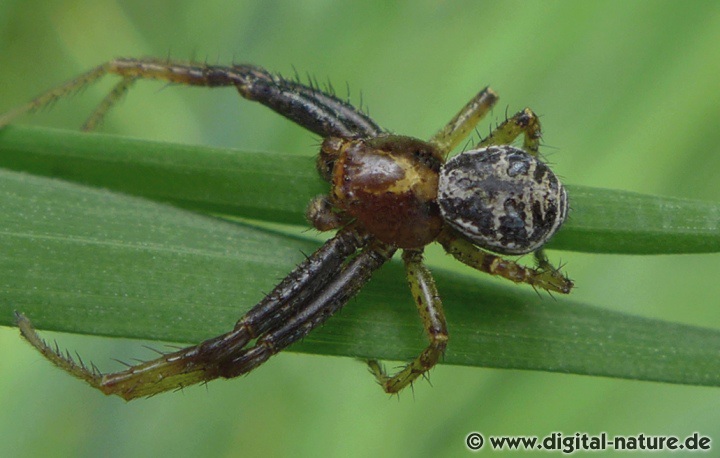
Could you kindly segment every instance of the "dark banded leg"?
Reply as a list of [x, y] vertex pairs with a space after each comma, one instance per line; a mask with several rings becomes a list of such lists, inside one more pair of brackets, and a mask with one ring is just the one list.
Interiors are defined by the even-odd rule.
[[422, 250], [404, 250], [403, 255], [407, 278], [412, 295], [415, 301], [430, 343], [418, 357], [395, 375], [389, 377], [378, 361], [372, 360], [368, 362], [370, 370], [387, 393], [397, 393], [435, 366], [444, 353], [447, 344], [448, 336], [445, 317], [441, 300], [431, 273], [423, 263]]
[[233, 331], [192, 346], [164, 355], [157, 359], [145, 362], [116, 373], [103, 374], [93, 365], [87, 367], [81, 360], [75, 361], [70, 355], [50, 346], [37, 335], [28, 319], [21, 315], [17, 315], [18, 325], [23, 336], [48, 359], [56, 365], [107, 394], [116, 394], [128, 400], [208, 381], [223, 376], [217, 362], [240, 353], [249, 341], [275, 328], [282, 327], [284, 323], [294, 315], [299, 314], [326, 289], [337, 282], [336, 278], [347, 258], [365, 244], [367, 239], [350, 228], [339, 233], [289, 274], [277, 287], [238, 321]]
[[545, 259], [537, 269], [525, 267], [515, 262], [484, 251], [461, 237], [457, 236], [450, 230], [444, 229], [437, 240], [445, 249], [451, 255], [461, 262], [482, 272], [502, 277], [517, 283], [525, 283], [537, 288], [565, 294], [569, 293], [573, 286], [573, 282], [552, 266]]
[[221, 377], [232, 378], [249, 372], [263, 363], [275, 354], [306, 336], [314, 329], [323, 323], [347, 303], [349, 299], [356, 295], [369, 280], [374, 272], [394, 255], [395, 248], [381, 243], [374, 243], [367, 247], [347, 264], [341, 272], [300, 311], [280, 326], [270, 330], [258, 339], [253, 347], [226, 358], [217, 365]]
[[274, 75], [260, 67], [249, 65], [219, 66], [148, 58], [144, 59], [116, 59], [99, 66], [78, 77], [39, 96], [27, 104], [0, 116], [0, 128], [21, 115], [47, 105], [80, 89], [107, 75], [116, 75], [124, 78], [101, 103], [85, 124], [90, 130], [101, 121], [103, 116], [127, 91], [135, 79], [155, 79], [178, 84], [207, 87], [235, 87], [244, 98], [259, 102], [303, 127], [323, 137], [336, 136], [375, 136], [384, 131], [370, 118], [348, 103], [331, 94], [324, 93], [317, 88]]

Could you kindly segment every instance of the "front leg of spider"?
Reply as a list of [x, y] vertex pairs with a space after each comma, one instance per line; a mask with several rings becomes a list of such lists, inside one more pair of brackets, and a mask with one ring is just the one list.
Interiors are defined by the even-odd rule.
[[[348, 274], [372, 271], [385, 261], [382, 255], [367, 254], [356, 257], [352, 268], [345, 264], [349, 257], [367, 245], [368, 238], [351, 227], [340, 232], [299, 265], [264, 298], [239, 320], [233, 330], [195, 345], [162, 356], [115, 373], [102, 373], [93, 366], [87, 367], [81, 361], [77, 362], [67, 353], [49, 345], [37, 335], [29, 320], [19, 313], [17, 319], [22, 336], [53, 363], [108, 395], [113, 394], [128, 400], [152, 395], [227, 376], [231, 371], [228, 367], [228, 362], [241, 357], [247, 358], [246, 347], [251, 340], [264, 336], [284, 327], [298, 315], [307, 312], [309, 307], [318, 308], [318, 297], [326, 298], [329, 291], [334, 291], [348, 284]], [[345, 290], [345, 294], [353, 294], [363, 285], [363, 276], [353, 286]], [[259, 360], [255, 360], [252, 365], [246, 364], [243, 368], [246, 372], [257, 366]], [[335, 297], [333, 304], [337, 307], [339, 302]], [[266, 343], [261, 348], [273, 348]]]
[[[140, 79], [156, 79], [183, 85], [236, 88], [242, 97], [259, 102], [324, 139], [316, 165], [320, 174], [332, 186], [329, 195], [316, 197], [307, 208], [308, 219], [318, 230], [338, 230], [337, 234], [291, 272], [276, 288], [238, 321], [233, 331], [115, 373], [103, 374], [46, 344], [35, 332], [28, 319], [18, 313], [18, 322], [22, 335], [50, 361], [107, 394], [115, 394], [129, 400], [223, 377], [228, 378], [247, 373], [316, 328], [347, 303], [368, 282], [374, 272], [401, 248], [409, 286], [430, 342], [423, 352], [395, 375], [387, 375], [377, 361], [369, 361], [370, 368], [386, 392], [395, 394], [432, 368], [445, 352], [448, 336], [442, 304], [430, 272], [423, 263], [422, 254], [425, 245], [437, 240], [453, 257], [481, 271], [546, 290], [568, 293], [573, 283], [551, 266], [541, 248], [563, 223], [567, 213], [567, 194], [551, 170], [537, 158], [541, 130], [536, 115], [527, 108], [504, 122], [481, 143], [446, 162], [446, 157], [473, 129], [497, 101], [497, 95], [487, 87], [465, 105], [451, 121], [428, 141], [386, 134], [372, 119], [346, 102], [315, 87], [288, 80], [253, 65], [211, 66], [150, 59], [116, 59], [100, 66], [0, 117], [0, 127], [20, 115], [51, 103], [109, 74], [122, 79], [89, 117], [84, 127], [90, 130], [99, 124], [107, 111]], [[536, 253], [537, 269], [528, 268], [498, 255]], [[518, 135], [524, 135], [523, 149], [508, 146]]]
[[[46, 343], [38, 336], [29, 320], [21, 314], [17, 314], [17, 322], [23, 336], [51, 362], [107, 394], [114, 394], [129, 400], [212, 380], [219, 377], [231, 377], [250, 371], [273, 354], [306, 334], [326, 319], [362, 287], [374, 270], [392, 256], [396, 248], [371, 239], [364, 229], [330, 216], [323, 202], [312, 214], [326, 221], [324, 229], [346, 226], [285, 278], [272, 292], [240, 319], [234, 329], [222, 335], [115, 373], [102, 374], [94, 365], [89, 367]], [[333, 135], [374, 136], [381, 132], [380, 128], [364, 114], [331, 94], [271, 74], [262, 68], [246, 65], [227, 67], [188, 64], [150, 59], [118, 59], [102, 65], [81, 76], [38, 97], [24, 106], [0, 116], [0, 128], [18, 116], [49, 104], [107, 75], [118, 75], [121, 80], [88, 119], [84, 127], [93, 128], [99, 124], [105, 114], [138, 79], [157, 79], [179, 84], [212, 87], [235, 87], [244, 98], [257, 101], [313, 132], [325, 137]], [[245, 348], [254, 339], [258, 339], [252, 348]]]

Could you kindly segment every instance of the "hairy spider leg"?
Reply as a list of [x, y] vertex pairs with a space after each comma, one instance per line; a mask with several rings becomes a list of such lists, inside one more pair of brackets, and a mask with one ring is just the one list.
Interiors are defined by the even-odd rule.
[[241, 330], [251, 338], [256, 338], [270, 329], [276, 327], [282, 323], [305, 303], [317, 294], [336, 275], [348, 258], [366, 245], [370, 239], [367, 235], [361, 234], [353, 227], [348, 227], [340, 231], [290, 273], [267, 295], [255, 306], [244, 315], [236, 324], [234, 330]]
[[27, 113], [49, 105], [61, 98], [78, 91], [94, 82], [107, 73], [104, 66], [98, 66], [74, 79], [47, 91], [29, 102], [12, 110], [0, 115], [0, 129], [8, 124], [16, 118]]
[[378, 361], [374, 360], [368, 361], [369, 368], [385, 391], [389, 393], [397, 393], [436, 365], [444, 353], [448, 339], [447, 325], [441, 299], [430, 271], [423, 263], [422, 250], [404, 250], [402, 255], [405, 265], [407, 278], [412, 295], [415, 301], [430, 343], [418, 357], [396, 374], [392, 376], [388, 375]]
[[440, 234], [437, 240], [449, 254], [461, 262], [479, 271], [502, 277], [517, 283], [525, 283], [537, 288], [565, 294], [569, 293], [573, 286], [573, 282], [552, 266], [546, 261], [537, 269], [525, 267], [515, 262], [484, 251], [462, 237], [455, 234], [454, 230], [446, 227]]
[[431, 138], [429, 142], [437, 147], [445, 156], [457, 146], [475, 127], [478, 123], [491, 109], [500, 97], [490, 88], [486, 87], [471, 99], [455, 116], [455, 117]]
[[366, 247], [344, 267], [336, 277], [330, 282], [300, 311], [280, 326], [270, 330], [258, 339], [253, 347], [223, 360], [218, 364], [221, 376], [227, 378], [235, 377], [249, 372], [268, 360], [273, 355], [306, 336], [314, 329], [323, 323], [346, 304], [370, 279], [373, 273], [394, 255], [396, 248], [375, 240]]
[[129, 89], [138, 78], [126, 77], [116, 84], [110, 92], [105, 97], [86, 120], [80, 129], [87, 132], [95, 130], [102, 122], [106, 114], [129, 90]]
[[91, 129], [99, 124], [106, 112], [125, 94], [136, 79], [153, 79], [185, 85], [208, 87], [223, 87], [234, 86], [244, 98], [259, 102], [301, 126], [323, 137], [334, 136], [375, 136], [384, 132], [374, 121], [348, 103], [331, 94], [324, 93], [318, 88], [283, 78], [257, 66], [249, 65], [218, 66], [149, 58], [143, 59], [132, 59], [123, 58], [110, 61], [97, 67], [78, 77], [39, 96], [25, 105], [0, 116], [0, 128], [21, 115], [45, 106], [86, 86], [109, 74], [122, 77], [124, 81], [117, 84], [111, 92], [101, 103], [85, 124], [86, 128]]
[[77, 363], [69, 354], [49, 345], [38, 336], [29, 320], [21, 314], [17, 314], [18, 325], [24, 338], [58, 367], [85, 381], [106, 394], [116, 394], [128, 400], [180, 388], [224, 376], [218, 364], [240, 353], [251, 340], [282, 326], [292, 315], [300, 313], [330, 284], [337, 283], [338, 272], [343, 269], [343, 263], [367, 243], [368, 237], [358, 234], [354, 229], [348, 228], [341, 231], [300, 264], [263, 299], [239, 320], [232, 331], [190, 347], [166, 354], [156, 359], [139, 364], [120, 372], [103, 374], [93, 365], [87, 367], [79, 357]]
[[506, 120], [490, 133], [489, 136], [476, 145], [476, 148], [480, 148], [495, 145], [510, 145], [519, 135], [524, 134], [523, 149], [527, 152], [534, 156], [538, 156], [540, 141], [542, 135], [540, 122], [537, 116], [530, 108], [525, 108]]

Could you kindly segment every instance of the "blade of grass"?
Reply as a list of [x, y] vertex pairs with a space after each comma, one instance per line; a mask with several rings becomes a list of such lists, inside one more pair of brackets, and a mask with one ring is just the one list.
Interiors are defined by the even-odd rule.
[[291, 224], [305, 224], [304, 211], [309, 198], [327, 191], [315, 170], [313, 158], [276, 153], [241, 152], [237, 150], [152, 142], [116, 136], [32, 127], [8, 126], [0, 131], [0, 167], [45, 176], [60, 178], [165, 202], [186, 208]]
[[[52, 179], [0, 169], [0, 324], [12, 325], [13, 309], [26, 313], [40, 328], [71, 332], [187, 342], [196, 342], [230, 329], [235, 320], [302, 257], [300, 250], [312, 251], [319, 243], [229, 222], [148, 201]], [[556, 301], [519, 287], [501, 287], [485, 281], [439, 270], [435, 273], [446, 304], [452, 339], [444, 362], [455, 364], [540, 370], [692, 384], [720, 386], [720, 331], [629, 316], [564, 299]], [[399, 265], [394, 262], [382, 269], [368, 287], [339, 314], [292, 349], [314, 353], [402, 360], [412, 358], [424, 345], [420, 326]]]
[[[304, 209], [310, 198], [328, 190], [317, 176], [311, 157], [274, 153], [253, 153], [235, 150], [160, 143], [112, 136], [26, 127], [10, 126], [0, 131], [0, 167], [69, 180], [124, 192], [188, 208], [280, 223], [305, 224]], [[550, 248], [587, 252], [637, 254], [707, 253], [720, 251], [720, 204], [572, 185], [568, 186], [572, 210], [569, 220], [550, 244]]]

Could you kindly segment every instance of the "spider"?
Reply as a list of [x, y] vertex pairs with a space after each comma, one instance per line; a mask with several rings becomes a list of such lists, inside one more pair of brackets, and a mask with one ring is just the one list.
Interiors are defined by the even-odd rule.
[[[307, 335], [345, 305], [370, 280], [372, 273], [401, 250], [408, 283], [429, 342], [420, 355], [392, 376], [375, 359], [368, 362], [370, 370], [387, 393], [398, 393], [432, 368], [442, 358], [449, 338], [442, 303], [432, 276], [423, 261], [423, 247], [437, 241], [452, 257], [480, 271], [551, 292], [569, 293], [574, 283], [548, 262], [541, 248], [565, 221], [568, 209], [567, 192], [549, 167], [538, 158], [541, 129], [537, 116], [528, 107], [507, 119], [474, 147], [446, 160], [447, 156], [475, 127], [499, 99], [490, 87], [481, 90], [429, 141], [388, 133], [366, 114], [327, 91], [276, 75], [254, 65], [217, 66], [147, 58], [111, 60], [0, 117], [0, 127], [18, 116], [51, 103], [109, 74], [122, 78], [82, 126], [86, 131], [96, 127], [106, 113], [138, 79], [154, 79], [177, 84], [210, 87], [235, 87], [243, 98], [259, 102], [324, 139], [316, 162], [319, 173], [330, 185], [330, 193], [311, 200], [305, 215], [317, 230], [337, 233], [299, 265], [225, 334], [113, 373], [102, 373], [93, 365], [88, 366], [42, 340], [24, 315], [17, 313], [17, 322], [23, 337], [53, 363], [108, 395], [113, 394], [129, 400], [220, 378], [231, 378], [250, 372], [277, 353]], [[525, 267], [500, 255], [519, 255], [528, 253], [535, 253], [537, 268]], [[524, 139], [522, 148], [510, 145], [521, 135]]]

